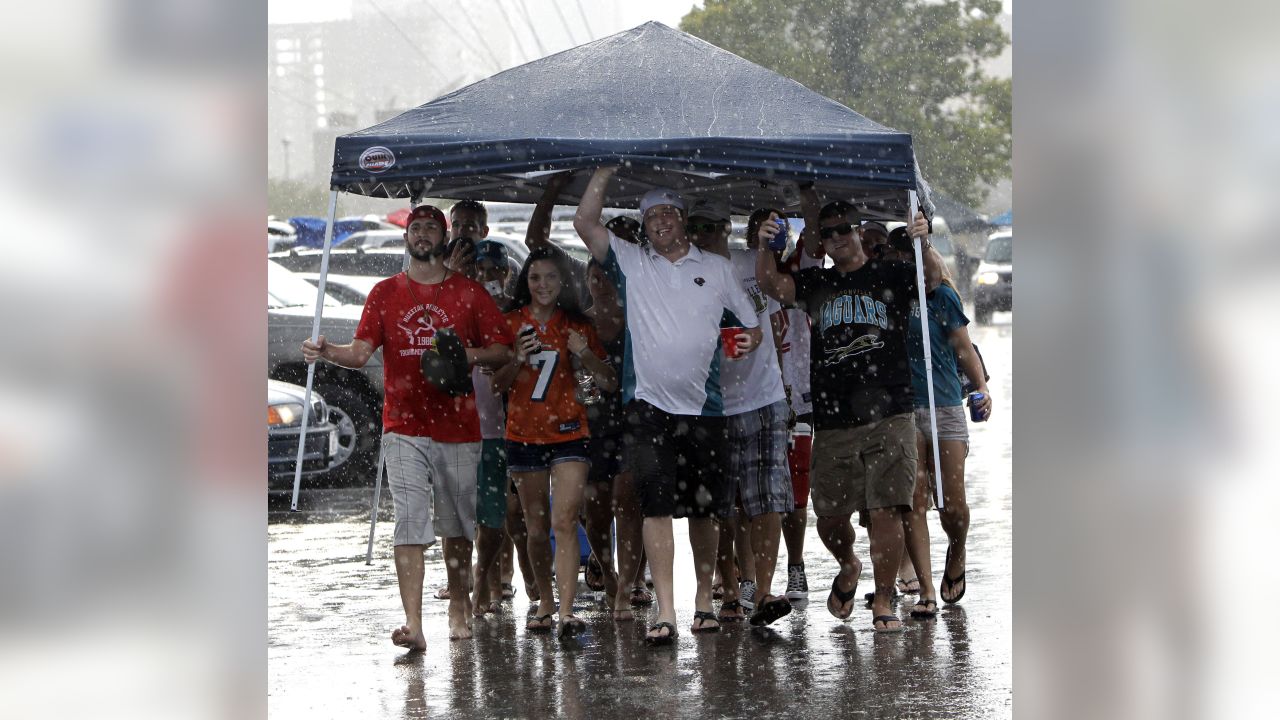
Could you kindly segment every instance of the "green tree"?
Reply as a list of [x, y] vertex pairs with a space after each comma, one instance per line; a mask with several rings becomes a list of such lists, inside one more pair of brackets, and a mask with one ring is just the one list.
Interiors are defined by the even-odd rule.
[[753, 62], [790, 77], [884, 125], [911, 134], [921, 170], [932, 186], [960, 201], [977, 207], [986, 197], [989, 186], [1011, 174], [1011, 80], [987, 77], [980, 62], [1000, 55], [1010, 40], [994, 19], [1001, 10], [1000, 0], [925, 2], [921, 0], [706, 0], [704, 8], [691, 10], [681, 21], [681, 29]]

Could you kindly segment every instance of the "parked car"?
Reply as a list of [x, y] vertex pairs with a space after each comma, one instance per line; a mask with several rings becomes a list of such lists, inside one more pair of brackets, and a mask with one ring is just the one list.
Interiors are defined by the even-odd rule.
[[277, 220], [269, 215], [267, 223], [267, 247], [269, 253], [286, 250], [295, 246], [297, 241], [296, 229], [289, 223]]
[[1012, 230], [1003, 230], [991, 234], [983, 257], [975, 273], [972, 282], [976, 322], [983, 324], [990, 323], [993, 311], [1012, 311]]
[[370, 249], [386, 247], [404, 248], [404, 229], [389, 230], [380, 229], [378, 230], [366, 230], [353, 233], [344, 240], [343, 247]]
[[[382, 401], [384, 388], [382, 359], [380, 349], [363, 369], [353, 370], [322, 362], [317, 364], [313, 388], [327, 400], [330, 420], [337, 426], [338, 446], [332, 466], [325, 475], [326, 479], [338, 482], [359, 482], [371, 480], [375, 471], [381, 432]], [[269, 378], [305, 385], [307, 366], [302, 357], [301, 343], [311, 335], [316, 295], [316, 288], [276, 262], [268, 261], [268, 332], [267, 373]], [[361, 305], [342, 304], [328, 295], [325, 302], [320, 332], [333, 342], [346, 343], [352, 339], [362, 311]]]
[[[274, 380], [267, 381], [268, 467], [268, 491], [292, 490], [305, 397], [305, 387]], [[339, 449], [337, 426], [330, 421], [327, 404], [321, 395], [313, 391], [311, 398], [312, 410], [309, 415], [306, 440], [303, 446], [303, 477], [310, 478], [328, 470]]]

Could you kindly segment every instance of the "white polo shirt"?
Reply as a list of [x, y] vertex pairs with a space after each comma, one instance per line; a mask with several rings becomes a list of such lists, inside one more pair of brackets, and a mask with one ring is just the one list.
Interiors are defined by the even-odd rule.
[[769, 317], [781, 309], [777, 301], [765, 295], [759, 286], [756, 276], [756, 251], [731, 249], [729, 258], [735, 277], [752, 302], [754, 313], [763, 332], [763, 341], [755, 351], [737, 360], [724, 362], [722, 366], [722, 380], [725, 415], [734, 415], [755, 410], [785, 400], [785, 392]]
[[728, 260], [690, 246], [688, 254], [673, 263], [649, 247], [631, 244], [610, 233], [610, 250], [603, 268], [615, 285], [626, 315], [626, 340], [622, 378], [623, 401], [643, 400], [672, 415], [724, 416], [720, 376], [719, 330], [722, 324], [754, 328], [760, 326], [751, 301], [739, 283]]

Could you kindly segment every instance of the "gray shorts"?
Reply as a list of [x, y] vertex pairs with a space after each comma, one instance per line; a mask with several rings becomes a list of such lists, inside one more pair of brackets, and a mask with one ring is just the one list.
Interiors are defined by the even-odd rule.
[[477, 479], [482, 443], [442, 443], [429, 438], [386, 433], [382, 437], [382, 450], [395, 510], [394, 545], [433, 545], [436, 537], [463, 537], [474, 542], [476, 530]]
[[[968, 420], [965, 406], [953, 406], [935, 407], [936, 426], [939, 440], [948, 440], [968, 442]], [[926, 438], [930, 438], [930, 423], [928, 407], [916, 407], [914, 417], [917, 430]]]
[[[747, 517], [755, 517], [769, 512], [788, 513], [795, 509], [793, 492], [787, 456], [789, 435], [787, 421], [790, 410], [785, 399], [765, 407], [727, 417], [727, 432], [729, 444], [729, 476], [735, 497], [739, 497]], [[729, 514], [733, 513], [731, 504]]]

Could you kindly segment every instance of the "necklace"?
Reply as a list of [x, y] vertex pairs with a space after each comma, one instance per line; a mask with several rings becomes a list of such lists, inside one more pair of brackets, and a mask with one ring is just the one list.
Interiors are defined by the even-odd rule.
[[[418, 321], [432, 331], [433, 338], [436, 329], [426, 303], [422, 303], [418, 298], [413, 288], [416, 281], [409, 277], [406, 271], [407, 285], [413, 300], [422, 306], [423, 312]], [[439, 283], [436, 284], [435, 291], [430, 304], [431, 307], [435, 307], [443, 287], [449, 276], [449, 271], [446, 267], [444, 275]]]

